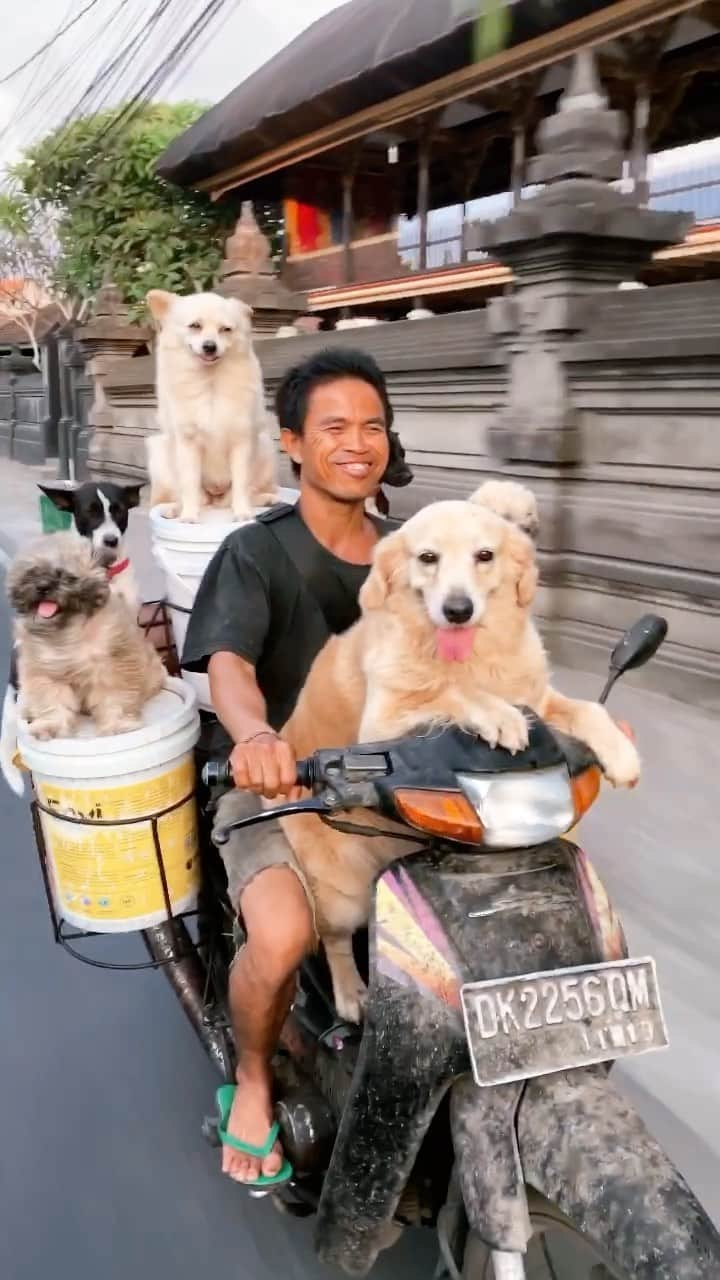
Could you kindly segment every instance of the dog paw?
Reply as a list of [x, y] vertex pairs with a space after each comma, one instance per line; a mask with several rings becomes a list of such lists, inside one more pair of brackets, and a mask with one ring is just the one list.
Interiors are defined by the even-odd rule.
[[70, 737], [75, 726], [75, 717], [70, 715], [65, 716], [55, 715], [48, 715], [33, 720], [29, 725], [31, 736], [39, 740], [44, 741], [56, 738]]
[[527, 722], [523, 713], [510, 704], [506, 704], [498, 711], [483, 711], [478, 714], [473, 714], [470, 727], [492, 747], [500, 746], [508, 750], [513, 754], [527, 746], [529, 733]]
[[142, 720], [140, 716], [134, 715], [119, 715], [114, 717], [104, 719], [97, 721], [97, 725], [98, 733], [102, 736], [112, 736], [134, 731], [142, 727]]
[[173, 520], [178, 519], [180, 512], [180, 506], [176, 503], [166, 503], [162, 512], [163, 518]]
[[253, 511], [249, 508], [242, 507], [240, 508], [233, 508], [233, 522], [238, 523], [245, 523], [253, 519]]
[[181, 508], [179, 514], [178, 519], [183, 522], [192, 524], [199, 523], [200, 519], [200, 514], [198, 508]]
[[334, 993], [336, 1010], [341, 1020], [357, 1024], [362, 1023], [367, 1002], [367, 988], [358, 975], [356, 980], [345, 982], [337, 985]]
[[502, 714], [498, 727], [498, 744], [514, 754], [528, 746], [529, 734], [528, 724], [523, 713], [516, 708], [509, 705]]
[[615, 731], [611, 747], [605, 749], [602, 753], [596, 752], [601, 763], [606, 777], [614, 787], [634, 787], [639, 780], [641, 769], [640, 759], [636, 747], [622, 731], [613, 726]]

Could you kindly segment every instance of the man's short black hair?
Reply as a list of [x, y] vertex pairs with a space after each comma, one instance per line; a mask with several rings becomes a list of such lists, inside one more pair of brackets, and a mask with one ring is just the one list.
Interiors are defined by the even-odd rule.
[[384, 376], [373, 357], [360, 350], [344, 347], [324, 348], [288, 370], [284, 376], [276, 392], [275, 407], [280, 428], [289, 430], [299, 436], [303, 435], [310, 394], [316, 386], [349, 377], [360, 379], [374, 388], [382, 402], [387, 430], [391, 428], [393, 421], [393, 413]]

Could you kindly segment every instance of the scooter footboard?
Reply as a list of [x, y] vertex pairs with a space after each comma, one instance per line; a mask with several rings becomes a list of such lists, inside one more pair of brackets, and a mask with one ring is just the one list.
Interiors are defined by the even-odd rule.
[[517, 1113], [518, 1147], [525, 1180], [561, 1209], [577, 1228], [601, 1249], [622, 1274], [641, 1280], [707, 1280], [720, 1276], [720, 1236], [676, 1168], [649, 1133], [634, 1109], [613, 1087], [603, 1066], [549, 1075], [528, 1082]]

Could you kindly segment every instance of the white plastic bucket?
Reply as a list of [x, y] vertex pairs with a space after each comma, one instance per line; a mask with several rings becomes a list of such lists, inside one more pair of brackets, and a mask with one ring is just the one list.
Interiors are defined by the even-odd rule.
[[194, 690], [182, 681], [167, 677], [163, 690], [145, 705], [141, 729], [113, 736], [98, 736], [90, 719], [84, 719], [75, 737], [40, 741], [31, 736], [25, 723], [19, 725], [18, 744], [23, 762], [32, 772], [47, 856], [48, 874], [58, 916], [74, 926], [98, 932], [119, 933], [151, 927], [168, 918], [153, 832], [155, 818], [172, 915], [194, 908], [200, 879], [193, 750], [199, 736], [200, 722]]
[[[176, 648], [181, 657], [189, 616], [202, 577], [209, 562], [226, 537], [240, 526], [237, 522], [232, 522], [228, 508], [204, 508], [198, 523], [189, 523], [165, 517], [166, 506], [161, 505], [150, 510], [151, 535], [154, 556], [165, 578], [166, 598], [171, 617]], [[182, 677], [195, 688], [200, 706], [207, 710], [212, 710], [207, 676], [185, 671]], [[293, 489], [279, 489], [279, 502], [294, 503], [298, 497], [298, 491]]]

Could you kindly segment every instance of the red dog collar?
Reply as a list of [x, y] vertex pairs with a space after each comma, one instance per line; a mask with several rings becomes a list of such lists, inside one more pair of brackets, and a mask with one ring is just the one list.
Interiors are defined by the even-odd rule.
[[106, 568], [106, 575], [109, 580], [113, 579], [128, 568], [130, 564], [129, 558], [125, 558], [125, 559]]

